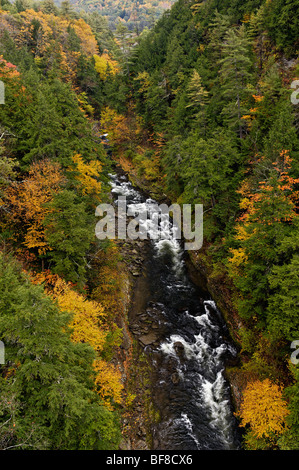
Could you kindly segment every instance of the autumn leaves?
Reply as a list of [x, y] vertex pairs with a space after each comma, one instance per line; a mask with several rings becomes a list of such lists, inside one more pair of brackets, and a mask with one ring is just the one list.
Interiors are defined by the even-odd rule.
[[[41, 8], [22, 10], [14, 16], [8, 11], [0, 10], [0, 22], [5, 33], [0, 42], [4, 57], [0, 61], [0, 79], [5, 80], [7, 92], [6, 104], [0, 108], [1, 129], [0, 148], [0, 210], [1, 214], [0, 297], [7, 296], [0, 306], [0, 333], [5, 342], [9, 364], [1, 371], [0, 388], [2, 399], [0, 414], [8, 424], [0, 430], [0, 449], [13, 446], [47, 449], [116, 448], [119, 440], [120, 430], [115, 410], [123, 399], [122, 375], [112, 359], [122, 339], [122, 332], [115, 322], [123, 313], [120, 300], [123, 278], [119, 274], [119, 253], [114, 245], [101, 246], [94, 236], [95, 223], [94, 212], [96, 206], [108, 196], [107, 174], [110, 166], [99, 138], [101, 132], [99, 118], [106, 80], [118, 71], [117, 64], [106, 51], [102, 51], [90, 25], [81, 18], [68, 16], [47, 1]], [[11, 296], [5, 295], [10, 284]], [[15, 321], [10, 323], [11, 314]]]
[[[277, 440], [278, 436], [284, 432], [286, 428], [286, 417], [291, 413], [288, 409], [286, 400], [284, 399], [281, 387], [267, 379], [262, 381], [258, 380], [249, 383], [243, 394], [243, 401], [239, 415], [241, 419], [241, 426], [250, 425], [250, 431], [246, 437], [246, 441], [249, 448], [257, 448], [263, 444], [262, 438], [266, 439], [274, 444]], [[267, 446], [266, 441], [264, 441], [265, 448]]]

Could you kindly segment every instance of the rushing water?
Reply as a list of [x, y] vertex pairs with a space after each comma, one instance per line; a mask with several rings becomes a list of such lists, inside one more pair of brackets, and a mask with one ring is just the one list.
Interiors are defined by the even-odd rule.
[[157, 203], [151, 199], [147, 199], [142, 193], [134, 189], [124, 176], [111, 175], [112, 193], [115, 199], [119, 196], [126, 196], [127, 206], [137, 205], [138, 209], [145, 208], [152, 214], [152, 222], [147, 222], [147, 230], [154, 235], [153, 231], [157, 230], [156, 217], [159, 217], [159, 228], [164, 234], [168, 233], [169, 239], [152, 239], [150, 243], [149, 256], [143, 270], [147, 273], [149, 297], [145, 310], [151, 314], [154, 320], [159, 326], [159, 333], [157, 341], [145, 347], [152, 363], [153, 381], [152, 399], [160, 414], [160, 421], [153, 426], [153, 448], [161, 450], [194, 450], [239, 449], [238, 434], [230, 399], [230, 390], [224, 374], [225, 361], [230, 357], [234, 357], [236, 352], [229, 340], [226, 326], [213, 300], [198, 290], [189, 279], [184, 262], [184, 251], [181, 244], [173, 235], [173, 226], [167, 218], [163, 219], [157, 210]]

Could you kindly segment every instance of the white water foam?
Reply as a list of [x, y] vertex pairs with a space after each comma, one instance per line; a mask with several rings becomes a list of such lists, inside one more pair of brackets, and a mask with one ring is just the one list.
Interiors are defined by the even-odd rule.
[[[194, 373], [194, 380], [196, 380], [199, 386], [198, 407], [204, 404], [210, 415], [210, 423], [213, 428], [217, 430], [226, 448], [230, 448], [232, 444], [231, 439], [232, 431], [230, 403], [226, 395], [226, 384], [222, 367], [221, 358], [228, 347], [224, 343], [217, 347], [213, 348], [209, 345], [202, 333], [194, 335], [195, 342], [190, 343], [180, 335], [171, 335], [169, 339], [160, 346], [160, 350], [166, 355], [176, 357], [179, 361], [179, 357], [176, 351], [175, 344], [180, 342], [180, 346], [184, 348], [184, 355], [187, 360], [194, 359], [203, 367], [211, 371], [218, 370], [215, 380], [210, 380], [199, 374], [198, 372]], [[205, 313], [199, 316], [193, 317], [200, 325], [204, 327], [203, 332], [207, 333], [210, 330], [217, 330], [217, 326], [212, 324], [207, 306], [212, 307], [215, 312], [217, 308], [215, 302], [211, 301], [204, 301]], [[192, 430], [192, 424], [188, 417], [185, 416], [185, 421], [189, 420]], [[178, 372], [182, 374], [183, 370], [178, 366]]]
[[[231, 440], [232, 420], [229, 402], [227, 398], [226, 387], [221, 359], [228, 346], [224, 343], [214, 347], [209, 344], [209, 338], [216, 337], [219, 327], [211, 319], [212, 314], [221, 316], [214, 301], [208, 299], [204, 304], [204, 313], [193, 318], [202, 328], [201, 332], [194, 335], [194, 341], [188, 342], [181, 334], [172, 334], [160, 347], [160, 351], [167, 356], [175, 357], [177, 361], [177, 371], [182, 381], [184, 380], [184, 360], [196, 361], [202, 371], [211, 371], [207, 376], [195, 371], [193, 379], [198, 388], [197, 392], [193, 398], [200, 408], [205, 407], [208, 413], [211, 425], [218, 433], [222, 439], [225, 448], [230, 448], [232, 444]], [[134, 205], [136, 210], [146, 210], [150, 217], [145, 223], [147, 232], [152, 240], [156, 255], [160, 257], [165, 255], [171, 259], [170, 267], [177, 277], [177, 281], [166, 287], [178, 292], [185, 286], [180, 277], [184, 267], [183, 257], [184, 253], [176, 236], [171, 220], [163, 217], [156, 202], [152, 199], [144, 199], [132, 186], [130, 182], [118, 180], [116, 176], [111, 175], [112, 194], [128, 197], [127, 206]], [[181, 426], [193, 440], [200, 449], [200, 444], [195, 434], [195, 430], [191, 419], [186, 413], [182, 412], [181, 417], [174, 420], [173, 424]], [[184, 352], [182, 356], [178, 353], [175, 343], [180, 343], [180, 351], [183, 347]], [[190, 316], [187, 310], [185, 313], [187, 322]]]
[[172, 223], [171, 219], [167, 214], [163, 214], [157, 202], [150, 198], [143, 201], [141, 195], [133, 188], [131, 183], [127, 181], [119, 181], [118, 176], [110, 174], [111, 182], [110, 180], [111, 192], [116, 196], [124, 196], [131, 199], [127, 201], [128, 211], [139, 213], [146, 211], [148, 215], [146, 221], [140, 221], [140, 229], [144, 229], [153, 243], [157, 256], [170, 255], [172, 262], [171, 269], [178, 277], [182, 274], [183, 266], [183, 251], [181, 248], [177, 233], [177, 228]]

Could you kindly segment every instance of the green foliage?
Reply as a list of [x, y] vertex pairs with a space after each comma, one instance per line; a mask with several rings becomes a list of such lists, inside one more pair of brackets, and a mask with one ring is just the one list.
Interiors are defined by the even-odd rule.
[[252, 65], [249, 54], [249, 42], [244, 24], [237, 30], [232, 29], [228, 30], [224, 38], [223, 57], [219, 61], [220, 66], [221, 90], [224, 98], [225, 104], [222, 111], [223, 116], [229, 127], [238, 130], [240, 139], [242, 139], [244, 134], [245, 121], [241, 118], [249, 112], [249, 105], [248, 98], [250, 94], [250, 89], [249, 85], [252, 80], [252, 74], [250, 70]]
[[[106, 1], [99, 7], [116, 29], [113, 36], [106, 19], [91, 11], [95, 3], [79, 3], [89, 11], [77, 13], [70, 2], [64, 1], [59, 8], [50, 0], [35, 5], [28, 0], [17, 0], [14, 5], [2, 0], [0, 51], [4, 58], [0, 65], [0, 73], [6, 73], [6, 106], [0, 107], [1, 131], [1, 211], [7, 215], [12, 208], [8, 193], [13, 181], [26, 180], [26, 172], [33, 161], [46, 159], [60, 162], [64, 176], [61, 191], [54, 195], [43, 224], [47, 243], [51, 248], [42, 259], [45, 266], [82, 289], [90, 276], [89, 263], [94, 246], [94, 205], [98, 200], [79, 188], [80, 175], [71, 169], [74, 155], [91, 164], [91, 168], [103, 168], [103, 174], [95, 176], [104, 183], [109, 164], [100, 143], [101, 118], [115, 116], [111, 130], [122, 143], [123, 155], [137, 167], [138, 174], [165, 185], [171, 199], [180, 203], [202, 203], [204, 207], [204, 235], [212, 266], [221, 261], [231, 279], [238, 314], [245, 323], [240, 334], [243, 351], [250, 356], [247, 373], [279, 379], [287, 367], [283, 351], [271, 359], [267, 355], [267, 342], [261, 346], [263, 338], [269, 339], [271, 352], [297, 337], [299, 328], [297, 316], [298, 298], [298, 217], [299, 145], [295, 106], [290, 103], [289, 83], [296, 72], [294, 59], [298, 46], [298, 2], [290, 0], [209, 0], [200, 3], [178, 0], [150, 31], [139, 32], [153, 21], [148, 5]], [[35, 448], [114, 448], [118, 439], [115, 415], [104, 409], [92, 391], [92, 351], [87, 345], [70, 345], [66, 318], [50, 300], [12, 265], [1, 263], [0, 327], [11, 363], [3, 372], [1, 413], [6, 424], [0, 431], [2, 447], [31, 445]], [[289, 405], [288, 428], [274, 445], [284, 449], [298, 448], [298, 372], [294, 369], [287, 390]], [[121, 74], [97, 73], [95, 54], [107, 54], [106, 48], [121, 67]], [[248, 448], [267, 449], [270, 443], [248, 430], [245, 440]], [[15, 232], [10, 243], [15, 248], [23, 236], [22, 215], [12, 223]], [[56, 15], [57, 24], [68, 25], [58, 36], [44, 18], [46, 14]], [[150, 137], [144, 153], [134, 147], [146, 135]], [[82, 35], [75, 27], [80, 16], [86, 21]], [[38, 15], [31, 20], [25, 10], [29, 5]], [[11, 228], [5, 216], [2, 223], [7, 234]], [[107, 273], [100, 282], [103, 287], [109, 279]], [[147, 12], [142, 20], [138, 16], [141, 11]], [[28, 258], [36, 253], [29, 249]], [[89, 180], [88, 187], [96, 187]]]
[[299, 322], [297, 309], [298, 305], [298, 287], [299, 283], [298, 272], [299, 257], [297, 252], [292, 258], [289, 263], [286, 263], [281, 266], [275, 266], [272, 270], [268, 278], [271, 293], [269, 297], [267, 312], [267, 316], [270, 330], [277, 332], [290, 341], [297, 337], [299, 330]]
[[[78, 290], [88, 289], [88, 282], [92, 278], [90, 265], [91, 253], [96, 244], [94, 211], [96, 203], [107, 198], [107, 177], [110, 167], [100, 139], [100, 124], [101, 110], [116, 89], [118, 82], [109, 75], [104, 83], [95, 69], [95, 53], [101, 54], [107, 48], [118, 50], [106, 25], [97, 15], [85, 14], [86, 24], [65, 0], [59, 9], [52, 0], [46, 0], [37, 5], [29, 0], [18, 0], [15, 5], [1, 6], [0, 75], [5, 84], [5, 105], [0, 107], [0, 179], [1, 249], [7, 246], [26, 266], [51, 283], [58, 273], [66, 281], [71, 281]], [[94, 349], [86, 342], [75, 343], [73, 332], [70, 328], [73, 313], [66, 315], [43, 288], [32, 283], [15, 262], [5, 256], [0, 252], [0, 338], [5, 344], [6, 363], [0, 370], [0, 392], [2, 398], [0, 408], [0, 449], [85, 450], [117, 449], [120, 439], [120, 425], [114, 404], [110, 409], [101, 398], [112, 383], [121, 391], [120, 374], [105, 378], [105, 383], [98, 379], [93, 362], [98, 359]], [[111, 359], [120, 343], [120, 331], [115, 327], [111, 317], [111, 324], [107, 325], [107, 356]], [[33, 172], [37, 165], [55, 169], [59, 184], [54, 187], [51, 182], [51, 169], [47, 178]], [[26, 244], [26, 233], [29, 218], [33, 228], [31, 241]], [[42, 239], [44, 250], [37, 249], [36, 239]], [[122, 107], [124, 99], [119, 96], [115, 101]], [[93, 24], [95, 36], [88, 25]], [[103, 41], [100, 49], [97, 45], [97, 41]]]
[[67, 314], [60, 312], [55, 303], [43, 293], [43, 288], [32, 284], [27, 276], [21, 272], [20, 266], [0, 255], [0, 336], [5, 345], [6, 365], [2, 367], [2, 375], [0, 385], [2, 399], [0, 413], [3, 424], [0, 433], [1, 448], [42, 449], [62, 450], [115, 448], [119, 438], [118, 429], [113, 414], [104, 409], [93, 389], [93, 377], [92, 363], [96, 353], [86, 344], [71, 342], [68, 324], [71, 318]]
[[93, 221], [86, 208], [86, 203], [83, 201], [80, 202], [74, 192], [67, 190], [63, 190], [55, 196], [53, 202], [49, 205], [53, 210], [44, 220], [46, 238], [51, 248], [50, 257], [54, 264], [53, 271], [63, 277], [67, 280], [77, 284], [82, 288], [86, 278], [86, 272], [88, 264], [86, 257], [89, 248], [94, 238], [94, 226]]
[[184, 185], [184, 191], [181, 197], [184, 202], [189, 203], [200, 203], [204, 204], [204, 209], [210, 211], [210, 215], [214, 216], [218, 221], [220, 227], [225, 224], [230, 216], [236, 209], [237, 200], [235, 194], [239, 179], [237, 171], [240, 160], [240, 156], [238, 151], [234, 145], [234, 141], [229, 134], [222, 131], [215, 132], [210, 138], [206, 139], [200, 137], [195, 130], [182, 144], [180, 148], [180, 154], [179, 173]]
[[131, 0], [122, 0], [118, 1], [106, 0], [100, 3], [100, 4], [94, 0], [71, 0], [71, 3], [75, 10], [80, 11], [84, 10], [88, 12], [99, 12], [107, 22], [110, 28], [114, 31], [119, 21], [127, 26], [130, 31], [135, 31], [139, 34], [144, 28], [151, 27], [156, 20], [161, 16], [164, 11], [171, 7], [175, 0], [168, 0], [164, 2], [160, 0], [154, 0], [135, 2]]
[[[266, 347], [260, 351], [256, 335], [270, 339], [271, 351], [298, 337], [298, 214], [298, 155], [299, 147], [296, 109], [290, 100], [289, 82], [296, 78], [296, 60], [292, 61], [298, 48], [298, 13], [298, 2], [287, 0], [249, 0], [242, 2], [235, 0], [209, 0], [200, 3], [178, 0], [169, 12], [162, 17], [151, 31], [141, 38], [131, 58], [131, 86], [137, 113], [142, 116], [145, 127], [156, 136], [163, 136], [164, 144], [161, 150], [161, 159], [166, 188], [171, 199], [180, 203], [202, 203], [204, 207], [204, 236], [213, 264], [219, 260], [225, 265], [231, 278], [237, 312], [244, 323], [241, 338], [243, 353], [250, 356], [247, 372], [288, 381], [282, 375], [286, 367], [284, 352], [277, 353], [273, 359], [267, 358]], [[291, 429], [280, 442], [286, 448], [296, 448], [297, 418], [292, 411]], [[250, 431], [245, 435], [248, 448], [265, 449], [271, 447], [268, 441], [256, 437]], [[297, 375], [292, 393], [297, 394]]]
[[72, 156], [77, 152], [92, 158], [99, 154], [104, 161], [103, 149], [92, 141], [92, 127], [86, 120], [78, 106], [75, 94], [71, 91], [69, 86], [55, 79], [51, 82], [40, 81], [37, 75], [33, 72], [28, 77], [25, 83], [26, 91], [17, 95], [14, 88], [7, 87], [6, 100], [7, 106], [2, 106], [0, 110], [1, 120], [6, 129], [11, 129], [14, 139], [14, 154], [23, 165], [27, 166], [32, 160], [47, 157], [56, 159], [65, 166], [70, 165]]
[[276, 43], [278, 48], [285, 51], [288, 56], [295, 56], [298, 45], [298, 30], [299, 26], [298, 21], [299, 6], [297, 0], [274, 0], [267, 3], [265, 12], [266, 16], [265, 25], [272, 40]]
[[287, 422], [288, 428], [280, 439], [278, 443], [281, 450], [299, 450], [299, 370], [298, 366], [293, 366], [292, 369], [294, 380], [293, 384], [286, 388], [285, 393], [286, 397], [289, 401], [289, 406], [290, 414], [287, 418]]

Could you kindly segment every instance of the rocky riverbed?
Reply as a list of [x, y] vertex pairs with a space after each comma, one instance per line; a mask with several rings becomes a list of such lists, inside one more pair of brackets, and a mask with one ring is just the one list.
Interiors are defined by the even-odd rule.
[[[219, 448], [233, 448], [238, 445], [234, 431], [234, 421], [229, 403], [229, 388], [223, 375], [223, 356], [231, 356], [233, 349], [229, 343], [223, 336], [225, 327], [213, 302], [209, 300], [209, 294], [192, 286], [180, 268], [185, 264], [181, 258], [180, 247], [176, 244], [154, 245], [148, 240], [118, 240], [128, 281], [128, 303], [124, 323], [124, 337], [121, 360], [127, 397], [122, 414], [122, 425], [123, 439], [120, 448], [136, 450], [171, 448], [178, 449]], [[140, 200], [139, 195], [125, 183], [118, 183], [114, 186], [116, 194], [121, 190]], [[201, 354], [207, 354], [207, 362], [202, 363]], [[212, 334], [213, 330], [219, 332], [218, 337]], [[120, 181], [124, 181], [125, 176], [121, 175]]]

